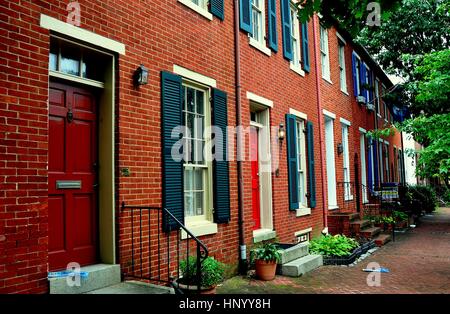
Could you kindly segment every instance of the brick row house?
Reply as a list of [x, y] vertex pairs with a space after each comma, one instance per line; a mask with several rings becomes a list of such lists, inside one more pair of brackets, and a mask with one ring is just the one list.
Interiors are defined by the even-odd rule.
[[[123, 274], [143, 265], [150, 274], [161, 270], [161, 261], [154, 267], [151, 258], [159, 254], [155, 240], [151, 240], [151, 229], [158, 229], [157, 234], [169, 234], [162, 262], [168, 263], [177, 245], [186, 245], [186, 234], [170, 236], [180, 226], [165, 215], [161, 222], [141, 209], [133, 214], [121, 205], [165, 208], [208, 247], [208, 254], [229, 265], [234, 273], [254, 243], [271, 239], [290, 244], [306, 241], [328, 231], [328, 216], [340, 210], [356, 211], [355, 202], [368, 202], [371, 191], [383, 182], [403, 182], [401, 134], [374, 141], [365, 136], [368, 131], [388, 125], [394, 120], [391, 108], [381, 97], [393, 89], [393, 84], [368, 53], [337, 25], [328, 29], [323, 27], [318, 16], [303, 24], [298, 21], [295, 3], [289, 0], [215, 0], [77, 1], [24, 1], [0, 1], [0, 293], [49, 293], [48, 271], [64, 270], [71, 261], [83, 266], [112, 265]], [[214, 139], [223, 138], [207, 155], [214, 151], [215, 160], [201, 155]], [[148, 250], [140, 247], [138, 232], [147, 238]], [[139, 86], [139, 79], [147, 80], [147, 84]], [[136, 249], [140, 258], [134, 262]]]

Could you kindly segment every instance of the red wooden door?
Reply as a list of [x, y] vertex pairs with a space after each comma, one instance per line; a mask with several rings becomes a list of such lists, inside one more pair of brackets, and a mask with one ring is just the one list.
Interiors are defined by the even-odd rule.
[[97, 177], [97, 109], [96, 100], [93, 93], [86, 89], [73, 87], [57, 83], [51, 83], [49, 93], [49, 177], [48, 181], [49, 205], [49, 262], [50, 270], [65, 269], [70, 262], [74, 262], [84, 265], [95, 263], [97, 255], [97, 195], [96, 191]]
[[254, 223], [253, 226], [253, 230], [261, 229], [260, 208], [260, 192], [259, 169], [259, 165], [258, 142], [258, 129], [253, 127], [252, 126], [250, 134], [250, 151], [251, 167], [252, 189], [252, 199], [253, 219]]

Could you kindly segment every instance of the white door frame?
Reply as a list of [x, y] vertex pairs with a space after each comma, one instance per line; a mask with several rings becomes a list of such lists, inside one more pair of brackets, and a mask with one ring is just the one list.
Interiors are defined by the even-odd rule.
[[336, 191], [336, 167], [335, 162], [334, 139], [334, 119], [329, 116], [325, 116], [325, 135], [326, 157], [326, 164], [328, 196], [328, 209], [332, 210], [338, 208]]

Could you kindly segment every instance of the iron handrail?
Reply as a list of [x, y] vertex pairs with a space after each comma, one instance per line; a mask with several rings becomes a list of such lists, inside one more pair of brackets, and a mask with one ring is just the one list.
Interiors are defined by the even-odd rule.
[[[200, 292], [201, 284], [201, 266], [203, 262], [209, 255], [208, 249], [204, 243], [199, 239], [181, 222], [166, 208], [164, 207], [151, 206], [127, 205], [122, 201], [121, 208], [123, 212], [127, 209], [132, 210], [140, 210], [142, 214], [142, 210], [157, 210], [170, 217], [174, 221], [177, 228], [168, 232], [168, 240], [169, 242], [170, 232], [176, 230], [179, 235], [180, 228], [186, 233], [186, 237], [187, 241], [192, 240], [197, 244], [196, 256], [197, 258], [196, 263], [197, 273], [196, 271], [197, 288]], [[188, 273], [189, 271], [189, 244], [187, 244], [187, 261]], [[169, 256], [170, 252], [169, 247], [167, 251], [168, 257], [168, 263], [170, 269], [170, 260]], [[177, 246], [178, 252], [180, 246], [178, 242]], [[158, 229], [158, 243], [159, 241], [159, 231]], [[179, 251], [178, 253], [178, 263], [179, 261]], [[178, 269], [178, 277], [180, 275]], [[166, 219], [166, 225], [168, 220]], [[179, 236], [178, 241], [180, 241]], [[170, 282], [172, 285], [174, 284]], [[179, 289], [179, 282], [178, 287]]]

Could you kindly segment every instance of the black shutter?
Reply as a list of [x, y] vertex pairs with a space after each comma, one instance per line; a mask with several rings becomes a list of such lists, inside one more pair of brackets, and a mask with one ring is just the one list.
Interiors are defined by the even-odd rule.
[[[230, 204], [229, 181], [229, 165], [227, 159], [227, 128], [228, 124], [227, 117], [227, 94], [224, 92], [217, 89], [212, 89], [212, 109], [213, 107], [212, 122], [213, 126], [220, 128], [222, 131], [222, 143], [218, 140], [215, 144], [216, 157], [213, 162], [214, 176], [214, 221], [217, 223], [228, 223], [230, 220]], [[221, 144], [220, 148], [216, 147]], [[216, 135], [215, 139], [219, 139]], [[220, 157], [216, 155], [220, 153]]]
[[315, 172], [314, 149], [314, 131], [312, 122], [308, 121], [307, 124], [307, 143], [308, 149], [307, 147], [308, 157], [308, 170], [309, 176], [308, 180], [309, 186], [309, 204], [310, 208], [316, 208], [316, 187]]
[[268, 0], [268, 27], [269, 47], [275, 52], [279, 51], [278, 50], [277, 43], [277, 25], [276, 20], [277, 22], [276, 7], [276, 0]]
[[240, 0], [239, 2], [240, 18], [240, 28], [246, 32], [250, 34], [252, 34], [252, 19], [251, 15], [252, 7], [252, 0]]
[[298, 178], [298, 172], [297, 151], [296, 142], [297, 138], [296, 133], [296, 117], [290, 114], [286, 114], [286, 132], [288, 168], [288, 178], [289, 200], [289, 210], [295, 210], [299, 208]]
[[[161, 88], [162, 120], [162, 199], [163, 207], [170, 211], [180, 222], [184, 223], [183, 175], [183, 166], [182, 161], [177, 161], [172, 158], [171, 150], [180, 139], [180, 137], [175, 138], [171, 136], [174, 128], [182, 125], [182, 82], [181, 77], [171, 73], [165, 72], [161, 72]], [[174, 220], [167, 215], [163, 215], [163, 231], [169, 231], [177, 229], [178, 227]]]
[[210, 0], [210, 10], [213, 15], [217, 17], [221, 20], [223, 21], [224, 19], [224, 0]]

